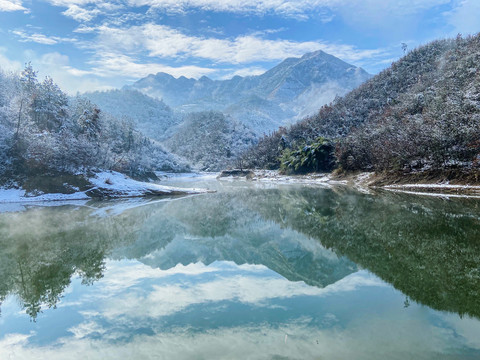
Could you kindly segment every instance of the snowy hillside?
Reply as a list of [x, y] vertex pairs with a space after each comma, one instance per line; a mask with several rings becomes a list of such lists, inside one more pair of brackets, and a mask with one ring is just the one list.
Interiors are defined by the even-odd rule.
[[118, 118], [128, 119], [135, 124], [136, 128], [151, 138], [157, 140], [163, 140], [171, 134], [171, 129], [180, 123], [180, 118], [174, 114], [171, 108], [162, 101], [134, 90], [122, 89], [124, 90], [116, 90], [89, 92], [82, 95], [99, 106], [104, 111]]
[[236, 158], [249, 147], [256, 143], [255, 135], [246, 127], [237, 121], [226, 116], [223, 113], [210, 111], [210, 112], [191, 113], [173, 136], [165, 142], [166, 148], [175, 154], [185, 157], [200, 170], [211, 171], [216, 171], [224, 169], [233, 163]]
[[[113, 170], [139, 178], [151, 177], [151, 173], [158, 170], [171, 171], [188, 170], [187, 166], [165, 150], [159, 143], [148, 138], [129, 121], [112, 116], [87, 99], [79, 96], [70, 99], [48, 76], [41, 83], [37, 78], [37, 74], [29, 63], [21, 74], [5, 74], [0, 70], [0, 185], [27, 186], [35, 190], [45, 185], [45, 193], [56, 192], [55, 188], [69, 182], [70, 176], [101, 170]], [[60, 181], [63, 175], [69, 178], [54, 185], [53, 177]], [[28, 184], [31, 179], [36, 179], [35, 184]]]
[[[334, 162], [344, 170], [392, 171], [414, 172], [427, 170], [437, 174], [449, 171], [459, 177], [472, 172], [477, 180], [480, 157], [480, 35], [464, 37], [459, 35], [455, 39], [437, 40], [409, 52], [402, 58], [364, 84], [328, 106], [324, 106], [316, 114], [297, 123], [288, 129], [282, 129], [260, 140], [258, 146], [246, 155], [252, 167], [276, 168], [282, 165], [289, 169], [291, 164], [304, 164], [317, 162], [306, 149], [320, 149], [326, 137], [335, 143], [335, 153], [331, 155]], [[303, 170], [313, 171], [312, 167]]]

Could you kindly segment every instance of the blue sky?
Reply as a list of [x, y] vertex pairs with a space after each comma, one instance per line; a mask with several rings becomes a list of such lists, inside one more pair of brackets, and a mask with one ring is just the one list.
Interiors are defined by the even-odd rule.
[[177, 76], [198, 77], [205, 75], [215, 79], [229, 78], [235, 75], [250, 75], [259, 74], [281, 62], [285, 57], [298, 56], [320, 49], [375, 74], [402, 55], [401, 42], [407, 43], [410, 49], [434, 39], [454, 36], [458, 33], [473, 34], [480, 31], [480, 0], [206, 0], [0, 0], [0, 67], [5, 70], [19, 71], [29, 60], [42, 76], [50, 75], [69, 93], [123, 86], [149, 74], [162, 71]]

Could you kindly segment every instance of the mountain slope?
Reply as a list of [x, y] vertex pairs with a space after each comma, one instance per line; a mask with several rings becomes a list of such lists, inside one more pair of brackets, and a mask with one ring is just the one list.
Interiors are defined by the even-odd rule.
[[262, 167], [277, 167], [281, 164], [279, 158], [284, 148], [296, 148], [316, 142], [318, 137], [326, 137], [336, 141], [337, 145], [335, 156], [338, 163], [343, 169], [380, 170], [396, 170], [409, 171], [417, 169], [445, 169], [449, 167], [476, 169], [480, 161], [480, 34], [472, 37], [435, 41], [412, 51], [403, 58], [370, 80], [328, 106], [323, 106], [317, 114], [262, 139], [257, 147], [247, 155], [251, 166]]
[[306, 115], [303, 104], [314, 102], [314, 109], [331, 101], [338, 95], [342, 95], [359, 85], [371, 76], [363, 70], [321, 51], [307, 54], [300, 58], [289, 58], [262, 75], [244, 77], [236, 76], [228, 80], [212, 80], [204, 76], [198, 80], [181, 77], [177, 79], [168, 74], [162, 73], [151, 75], [138, 81], [128, 88], [137, 90], [154, 97], [160, 98], [176, 110], [186, 112], [212, 110], [221, 111], [240, 121], [245, 125], [249, 127], [258, 135], [268, 132], [288, 122], [293, 122]]
[[222, 113], [210, 111], [189, 114], [186, 120], [177, 130], [175, 134], [164, 143], [168, 150], [176, 154], [184, 157], [194, 164], [201, 170], [212, 171], [217, 171], [223, 169], [232, 163], [239, 155], [256, 142], [255, 135], [247, 128], [242, 124], [237, 121], [226, 116]]
[[178, 125], [181, 119], [175, 115], [171, 108], [162, 101], [148, 96], [135, 90], [121, 89], [123, 90], [96, 91], [83, 94], [83, 96], [96, 104], [104, 111], [118, 118], [126, 118], [133, 122], [138, 129], [151, 138], [157, 140], [163, 140], [171, 134], [171, 129]]

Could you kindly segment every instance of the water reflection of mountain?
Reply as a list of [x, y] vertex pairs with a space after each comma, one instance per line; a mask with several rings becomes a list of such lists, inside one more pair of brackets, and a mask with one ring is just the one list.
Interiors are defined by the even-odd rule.
[[480, 281], [479, 202], [471, 200], [448, 200], [387, 193], [369, 195], [343, 189], [318, 189], [299, 186], [268, 189], [242, 189], [133, 207], [122, 212], [125, 202], [94, 204], [84, 207], [33, 208], [23, 212], [0, 214], [0, 302], [10, 294], [16, 295], [33, 319], [42, 305], [55, 306], [74, 275], [78, 274], [86, 285], [103, 276], [106, 259], [136, 259], [153, 267], [167, 269], [179, 264], [201, 262], [208, 264], [218, 260], [264, 265], [292, 281], [303, 281], [310, 285], [322, 287], [335, 282], [357, 270], [357, 264], [371, 271], [403, 292], [412, 299], [439, 310], [447, 310], [480, 317]]
[[[238, 192], [234, 194], [216, 194], [208, 197], [193, 197], [168, 204], [162, 216], [149, 219], [156, 224], [146, 226], [133, 246], [123, 249], [123, 256], [135, 258], [146, 264], [163, 269], [168, 269], [180, 263], [186, 265], [190, 263], [202, 262], [207, 265], [216, 261], [232, 261], [239, 265], [244, 264], [260, 264], [268, 267], [291, 281], [302, 281], [313, 286], [324, 287], [337, 281], [357, 270], [357, 265], [344, 257], [339, 257], [331, 251], [326, 249], [317, 241], [290, 229], [283, 229], [274, 222], [265, 220], [242, 203], [251, 194]], [[158, 240], [164, 236], [164, 241], [154, 242], [154, 238]]]
[[480, 201], [470, 199], [446, 199], [385, 192], [374, 195], [361, 194], [344, 189], [316, 191], [306, 188], [292, 188], [288, 191], [278, 189], [265, 192], [258, 192], [255, 201], [250, 202], [250, 207], [266, 218], [317, 239], [326, 247], [334, 251], [340, 256], [346, 256], [359, 265], [371, 271], [414, 300], [438, 310], [443, 310], [480, 317]]

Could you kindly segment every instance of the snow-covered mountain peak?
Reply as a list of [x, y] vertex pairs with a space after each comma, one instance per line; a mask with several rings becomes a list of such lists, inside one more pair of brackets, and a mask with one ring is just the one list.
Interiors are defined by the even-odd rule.
[[[310, 110], [317, 109], [322, 105], [331, 101], [338, 95], [343, 95], [370, 77], [363, 69], [356, 67], [320, 50], [303, 55], [299, 58], [288, 58], [273, 68], [260, 75], [243, 77], [238, 75], [228, 80], [213, 80], [204, 75], [198, 80], [182, 76], [177, 78], [165, 73], [160, 73], [141, 79], [129, 87], [151, 96], [161, 99], [175, 110], [182, 112], [217, 110], [224, 112], [251, 128], [256, 134], [260, 135], [308, 114]], [[310, 106], [304, 107], [307, 102]], [[258, 99], [252, 102], [252, 98]]]

